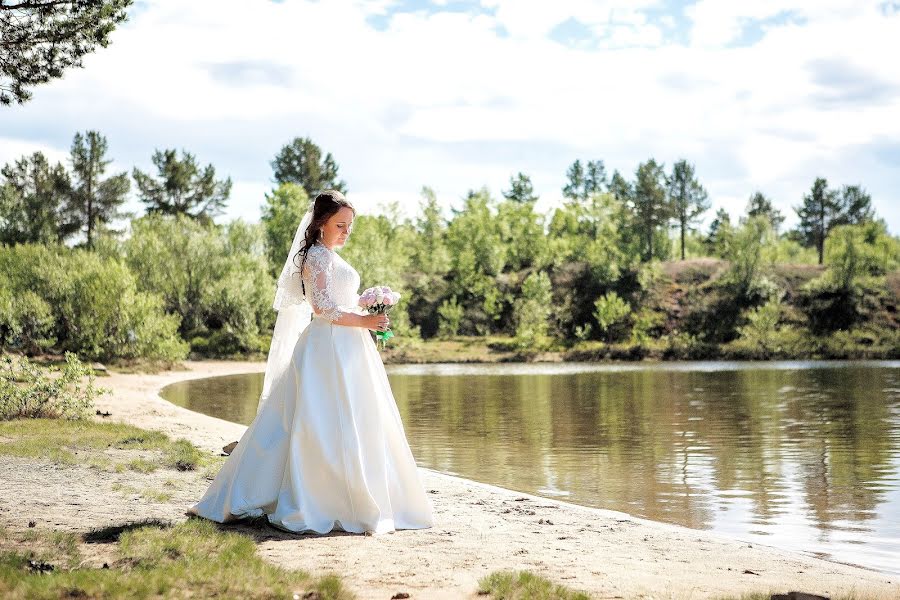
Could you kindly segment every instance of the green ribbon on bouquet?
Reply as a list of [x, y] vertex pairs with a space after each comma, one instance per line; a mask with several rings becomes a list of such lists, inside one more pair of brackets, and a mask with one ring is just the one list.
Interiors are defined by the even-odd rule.
[[376, 331], [375, 334], [376, 338], [380, 343], [381, 348], [384, 349], [386, 345], [386, 343], [390, 338], [394, 337], [394, 333], [390, 330], [382, 332], [383, 331]]

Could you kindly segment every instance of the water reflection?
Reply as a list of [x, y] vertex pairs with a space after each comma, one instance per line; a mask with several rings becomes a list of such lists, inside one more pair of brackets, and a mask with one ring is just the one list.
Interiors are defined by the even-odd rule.
[[[407, 366], [390, 368], [390, 379], [414, 454], [421, 465], [495, 484], [702, 529], [710, 529], [780, 547], [826, 554], [838, 559], [898, 573], [900, 566], [900, 363], [809, 363], [676, 365], [612, 367], [594, 365], [532, 366]], [[235, 376], [188, 382], [166, 388], [165, 397], [189, 408], [247, 424], [253, 419], [262, 376]]]

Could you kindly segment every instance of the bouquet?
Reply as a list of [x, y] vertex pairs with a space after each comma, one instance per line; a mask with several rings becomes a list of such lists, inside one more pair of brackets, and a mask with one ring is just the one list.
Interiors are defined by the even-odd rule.
[[[393, 292], [388, 286], [377, 286], [366, 289], [360, 297], [358, 302], [359, 306], [365, 309], [371, 314], [386, 314], [394, 307], [401, 297], [399, 293]], [[375, 336], [381, 349], [384, 349], [388, 340], [395, 335], [389, 328], [388, 330], [375, 332]]]

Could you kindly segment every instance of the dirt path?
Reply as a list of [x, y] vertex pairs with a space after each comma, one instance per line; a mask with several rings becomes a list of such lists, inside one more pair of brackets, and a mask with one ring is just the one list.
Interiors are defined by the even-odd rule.
[[[637, 519], [621, 513], [583, 507], [490, 486], [424, 469], [420, 471], [435, 510], [435, 527], [428, 530], [402, 531], [380, 536], [336, 535], [290, 535], [265, 526], [234, 525], [230, 528], [256, 537], [261, 555], [282, 566], [316, 572], [337, 571], [361, 599], [389, 599], [395, 592], [406, 591], [414, 598], [475, 598], [478, 578], [500, 569], [527, 569], [600, 598], [706, 598], [754, 591], [863, 592], [886, 599], [900, 597], [900, 585], [896, 577], [723, 537], [706, 532]], [[80, 531], [141, 519], [183, 520], [186, 507], [201, 496], [208, 482], [199, 474], [162, 470], [152, 473], [105, 473], [86, 467], [67, 467], [31, 460], [0, 457], [0, 524], [18, 530], [34, 520], [38, 527]], [[189, 370], [150, 375], [112, 375], [101, 382], [115, 392], [97, 402], [98, 408], [112, 412], [112, 419], [186, 438], [203, 448], [218, 454], [223, 445], [240, 437], [245, 427], [176, 407], [158, 397], [159, 388], [178, 380], [262, 370], [259, 363], [206, 362], [186, 364]], [[155, 492], [166, 492], [167, 499], [153, 498]]]

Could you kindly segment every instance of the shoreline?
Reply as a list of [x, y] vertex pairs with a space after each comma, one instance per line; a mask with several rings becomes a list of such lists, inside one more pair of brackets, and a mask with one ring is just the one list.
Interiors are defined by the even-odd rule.
[[[704, 598], [753, 592], [784, 592], [795, 590], [831, 595], [852, 592], [868, 594], [876, 598], [900, 597], [900, 577], [893, 575], [675, 525], [634, 517], [622, 512], [589, 507], [512, 490], [419, 467], [423, 483], [434, 506], [435, 524], [431, 529], [403, 531], [377, 536], [291, 534], [256, 530], [259, 555], [284, 567], [304, 569], [312, 573], [337, 572], [360, 598], [384, 598], [405, 590], [414, 598], [475, 598], [478, 579], [492, 572], [505, 569], [528, 570], [562, 584], [600, 596], [638, 597], [653, 596]], [[166, 385], [191, 379], [264, 371], [264, 362], [201, 361], [184, 363], [184, 369], [150, 374], [111, 373], [96, 380], [99, 385], [113, 391], [95, 401], [96, 409], [113, 413], [109, 420], [162, 431], [174, 438], [184, 437], [203, 450], [219, 454], [225, 444], [239, 439], [247, 427], [183, 408], [164, 400], [158, 393]], [[202, 479], [197, 488], [197, 499], [209, 482]], [[182, 514], [188, 506], [171, 506], [175, 513]], [[249, 529], [238, 523], [236, 530]]]

